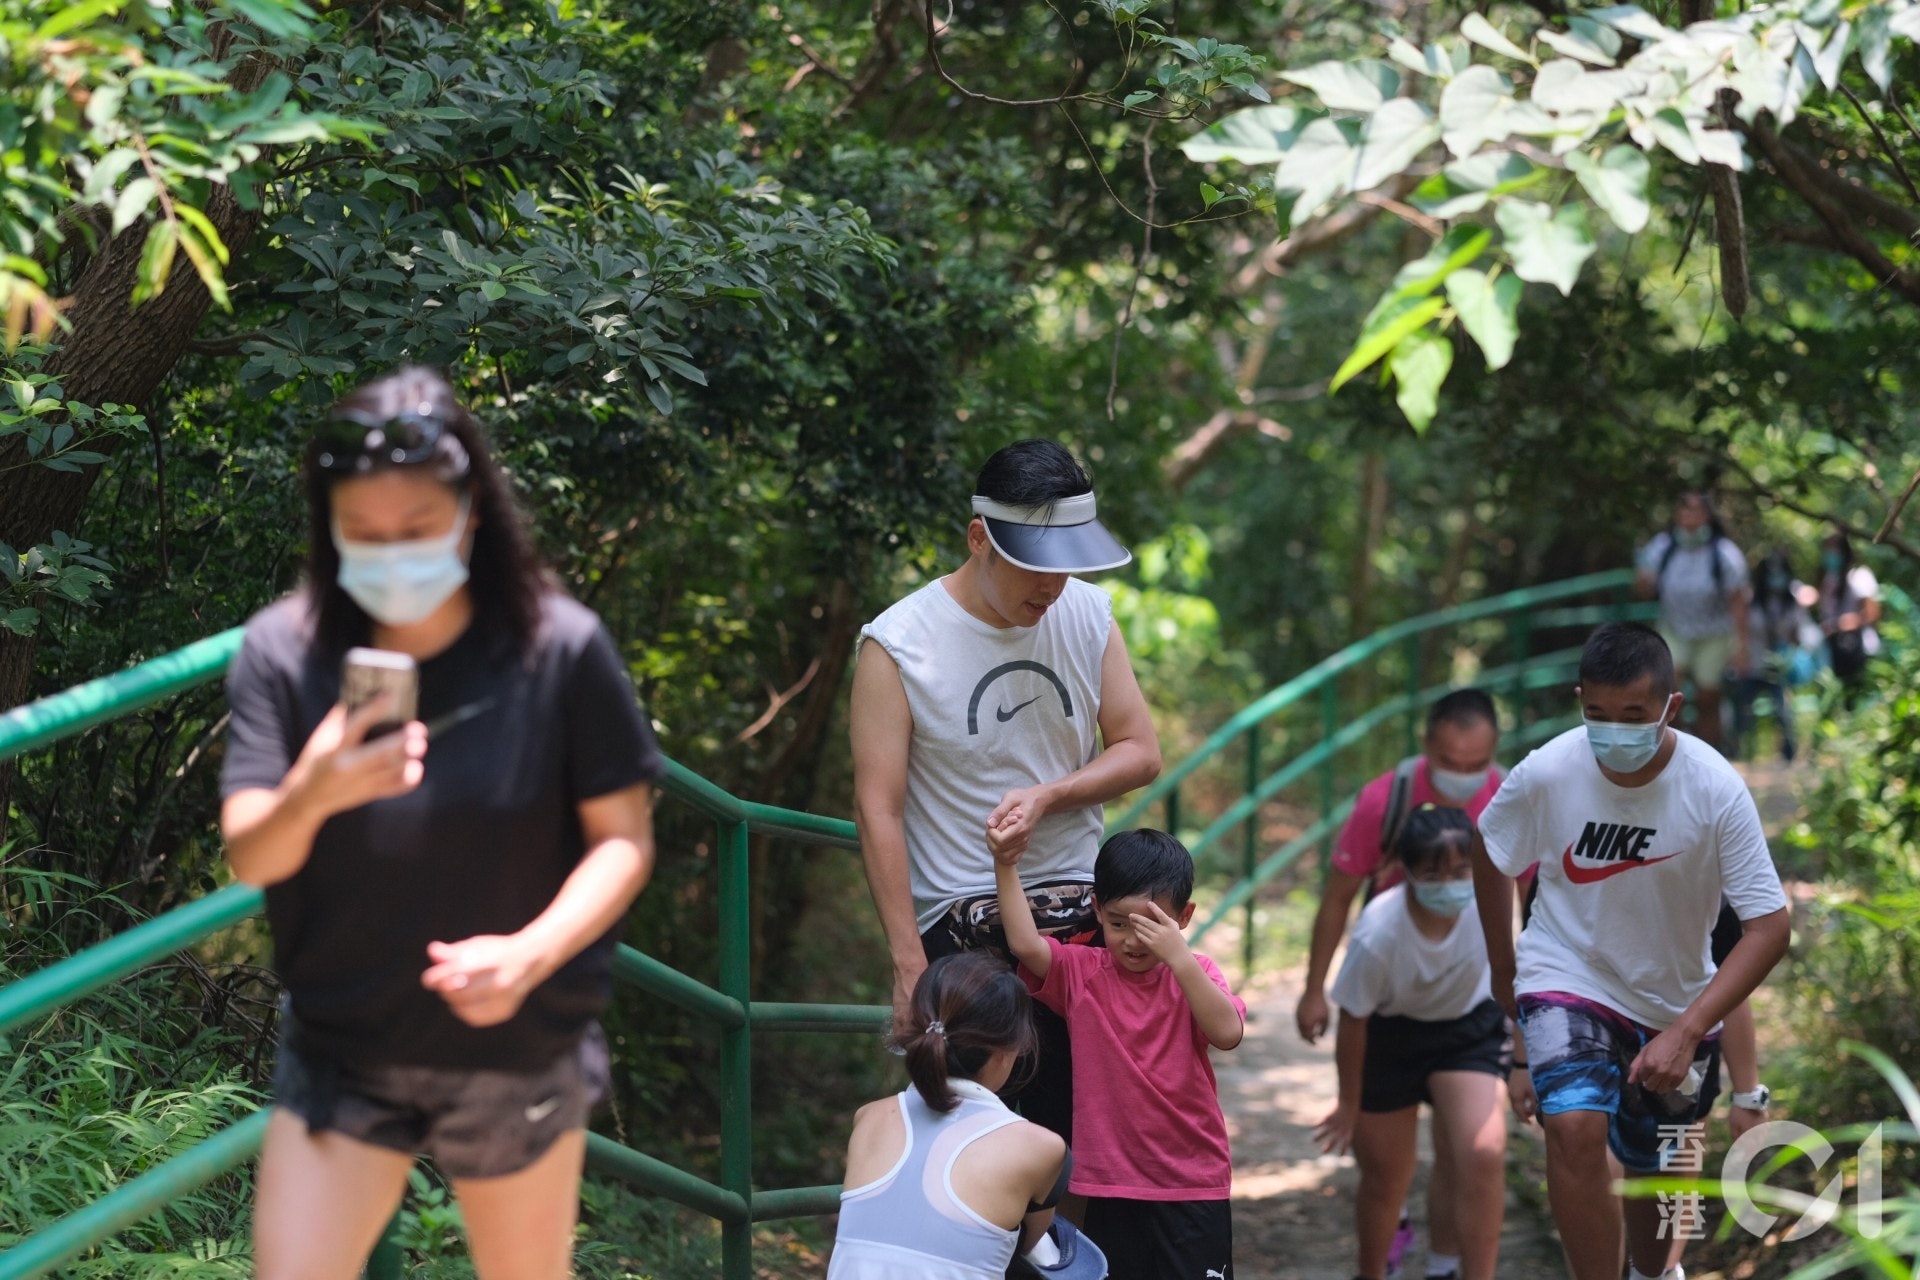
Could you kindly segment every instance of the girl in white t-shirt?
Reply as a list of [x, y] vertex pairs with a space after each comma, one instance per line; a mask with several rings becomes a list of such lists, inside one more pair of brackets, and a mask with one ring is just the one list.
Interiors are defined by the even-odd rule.
[[1325, 1151], [1343, 1153], [1351, 1148], [1361, 1173], [1356, 1205], [1359, 1280], [1384, 1280], [1391, 1241], [1415, 1172], [1417, 1119], [1422, 1102], [1434, 1107], [1437, 1169], [1432, 1174], [1434, 1213], [1453, 1212], [1460, 1241], [1460, 1258], [1428, 1258], [1428, 1275], [1463, 1280], [1493, 1280], [1504, 1202], [1506, 1018], [1490, 994], [1490, 971], [1474, 899], [1469, 858], [1472, 823], [1463, 811], [1427, 804], [1410, 814], [1393, 851], [1407, 873], [1405, 881], [1375, 897], [1360, 915], [1330, 997], [1341, 1013], [1336, 1039], [1340, 1102], [1315, 1132]]

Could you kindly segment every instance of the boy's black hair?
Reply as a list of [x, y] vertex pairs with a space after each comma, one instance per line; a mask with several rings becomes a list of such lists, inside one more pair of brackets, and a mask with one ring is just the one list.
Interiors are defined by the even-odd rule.
[[1455, 848], [1465, 853], [1470, 847], [1473, 828], [1473, 820], [1461, 809], [1424, 803], [1408, 815], [1394, 845], [1393, 854], [1408, 872], [1421, 872], [1439, 862]]
[[1011, 507], [1045, 507], [1060, 500], [1092, 492], [1092, 483], [1087, 473], [1069, 451], [1054, 441], [1043, 439], [1025, 439], [1002, 447], [989, 458], [977, 476], [974, 493]]
[[1444, 723], [1467, 728], [1483, 723], [1498, 729], [1497, 711], [1491, 696], [1482, 689], [1471, 687], [1451, 691], [1436, 702], [1428, 713], [1426, 726], [1429, 733]]
[[1633, 684], [1643, 677], [1651, 677], [1655, 693], [1665, 696], [1674, 690], [1675, 675], [1671, 652], [1665, 640], [1656, 629], [1642, 622], [1610, 622], [1597, 627], [1584, 646], [1579, 665], [1578, 678], [1583, 687], [1624, 687]]
[[1194, 883], [1193, 858], [1184, 845], [1173, 836], [1157, 829], [1141, 828], [1114, 834], [1100, 848], [1094, 867], [1094, 895], [1104, 904], [1139, 894], [1158, 901], [1164, 899], [1175, 914], [1186, 906], [1191, 897]]

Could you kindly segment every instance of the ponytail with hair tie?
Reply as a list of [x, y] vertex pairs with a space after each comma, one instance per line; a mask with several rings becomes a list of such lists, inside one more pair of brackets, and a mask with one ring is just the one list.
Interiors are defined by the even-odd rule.
[[1035, 1045], [1028, 994], [1023, 984], [1004, 963], [980, 951], [937, 958], [923, 974], [913, 993], [913, 1020], [898, 1042], [905, 1051], [909, 1073], [922, 1100], [937, 1113], [951, 1112], [960, 1101], [948, 1081], [955, 1078], [975, 1080], [996, 1052], [1009, 1051], [1019, 1056], [1030, 1053]]

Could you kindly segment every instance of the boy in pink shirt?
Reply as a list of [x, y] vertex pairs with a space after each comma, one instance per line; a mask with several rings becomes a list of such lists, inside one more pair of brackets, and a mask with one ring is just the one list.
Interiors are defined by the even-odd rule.
[[1007, 942], [1035, 999], [1064, 1018], [1073, 1050], [1075, 1166], [1069, 1189], [1088, 1198], [1083, 1230], [1109, 1257], [1111, 1280], [1212, 1277], [1231, 1280], [1230, 1151], [1208, 1049], [1232, 1049], [1243, 1039], [1245, 1003], [1231, 993], [1215, 962], [1190, 950], [1181, 932], [1192, 917], [1193, 864], [1186, 847], [1166, 832], [1142, 829], [1116, 834], [1102, 846], [1094, 867], [1094, 898], [1105, 946], [1068, 946], [1038, 933], [1013, 861], [997, 863], [997, 887]]

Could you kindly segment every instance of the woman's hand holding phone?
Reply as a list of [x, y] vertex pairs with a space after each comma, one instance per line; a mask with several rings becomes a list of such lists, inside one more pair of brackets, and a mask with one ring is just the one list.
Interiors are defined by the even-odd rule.
[[427, 742], [426, 726], [418, 721], [409, 721], [400, 730], [367, 742], [368, 731], [392, 718], [393, 695], [383, 692], [351, 713], [344, 704], [336, 704], [311, 735], [287, 778], [287, 790], [326, 817], [411, 791], [422, 780]]

